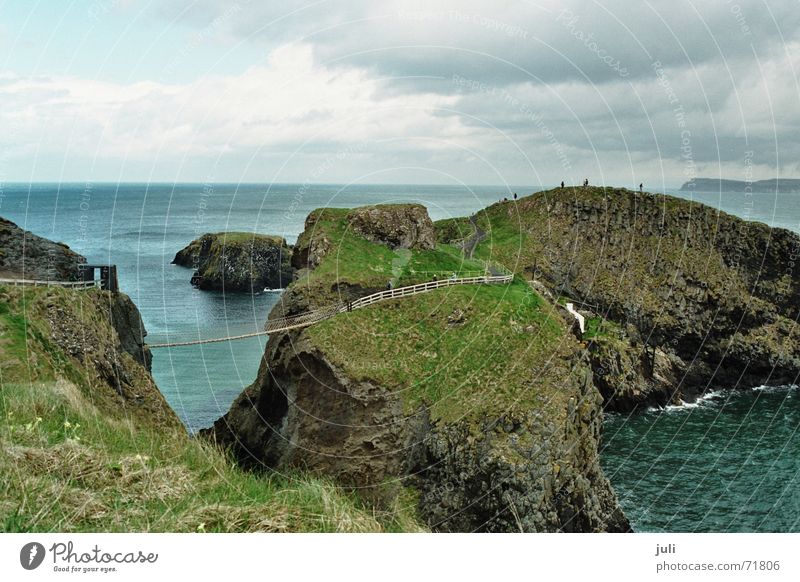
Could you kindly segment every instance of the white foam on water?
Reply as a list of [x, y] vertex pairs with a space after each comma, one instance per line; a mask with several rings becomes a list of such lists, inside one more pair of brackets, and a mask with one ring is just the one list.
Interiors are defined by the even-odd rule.
[[718, 389], [716, 390], [710, 390], [699, 396], [692, 402], [685, 402], [683, 401], [679, 404], [671, 404], [664, 407], [655, 407], [654, 410], [673, 411], [678, 411], [696, 408], [723, 397], [730, 391], [722, 389]]
[[790, 384], [788, 385], [782, 385], [772, 386], [764, 385], [752, 388], [753, 391], [766, 392], [771, 393], [775, 392], [790, 391], [798, 389], [799, 386], [795, 384]]

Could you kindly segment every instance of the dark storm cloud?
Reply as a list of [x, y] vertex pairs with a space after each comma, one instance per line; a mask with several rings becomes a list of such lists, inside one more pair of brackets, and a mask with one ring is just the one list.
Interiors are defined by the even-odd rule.
[[800, 124], [797, 78], [800, 14], [796, 2], [721, 1], [715, 2], [680, 0], [640, 2], [623, 1], [511, 2], [468, 1], [454, 2], [347, 1], [260, 3], [175, 0], [164, 4], [162, 11], [202, 27], [224, 19], [227, 34], [272, 46], [293, 42], [312, 45], [316, 61], [328, 68], [359, 68], [380, 81], [377, 96], [425, 93], [456, 97], [456, 102], [434, 114], [459, 120], [467, 135], [497, 159], [508, 159], [501, 149], [523, 150], [527, 155], [562, 159], [569, 153], [574, 165], [599, 155], [672, 164], [675, 181], [694, 171], [711, 171], [715, 176], [727, 162], [736, 167], [752, 149], [761, 168], [794, 168], [800, 152], [795, 135]]
[[425, 89], [431, 87], [431, 78], [449, 78], [453, 73], [480, 78], [498, 84], [526, 81], [551, 82], [576, 81], [601, 82], [651, 75], [651, 64], [657, 60], [667, 67], [693, 67], [710, 61], [721, 62], [752, 58], [753, 51], [766, 55], [798, 36], [800, 12], [794, 2], [692, 2], [685, 0], [634, 2], [617, 0], [600, 3], [573, 0], [565, 2], [381, 2], [349, 1], [259, 3], [173, 0], [162, 7], [162, 11], [202, 27], [224, 19], [230, 32], [240, 37], [271, 43], [303, 40], [313, 44], [321, 61], [366, 67], [377, 75], [402, 77], [406, 86], [414, 86], [407, 78], [419, 78]]

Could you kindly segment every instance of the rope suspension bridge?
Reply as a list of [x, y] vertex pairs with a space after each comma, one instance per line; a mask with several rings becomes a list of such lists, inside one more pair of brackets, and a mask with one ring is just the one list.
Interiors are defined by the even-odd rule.
[[57, 287], [77, 289], [82, 289], [99, 288], [101, 284], [100, 280], [90, 281], [68, 281], [46, 280], [16, 279], [18, 278], [0, 278], [0, 284], [16, 286], [53, 287]]
[[[368, 295], [350, 302], [337, 303], [319, 309], [296, 315], [268, 320], [263, 331], [225, 337], [153, 344], [147, 345], [151, 349], [198, 345], [231, 341], [261, 336], [307, 327], [328, 319], [340, 313], [361, 309], [382, 301], [407, 297], [432, 291], [441, 288], [459, 285], [508, 284], [513, 280], [513, 274], [492, 274], [488, 273], [482, 276], [455, 278], [450, 278], [390, 289]], [[497, 271], [492, 268], [492, 273]]]

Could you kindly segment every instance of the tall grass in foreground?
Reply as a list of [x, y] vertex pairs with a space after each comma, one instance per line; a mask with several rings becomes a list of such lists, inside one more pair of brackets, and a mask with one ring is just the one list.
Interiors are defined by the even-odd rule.
[[0, 531], [75, 531], [282, 532], [305, 531], [340, 532], [400, 531], [419, 530], [410, 499], [382, 512], [362, 504], [354, 494], [344, 492], [326, 480], [300, 475], [255, 474], [243, 471], [221, 452], [178, 431], [160, 431], [138, 428], [128, 421], [111, 419], [102, 413], [70, 382], [62, 380], [36, 384], [1, 383], [0, 388]]

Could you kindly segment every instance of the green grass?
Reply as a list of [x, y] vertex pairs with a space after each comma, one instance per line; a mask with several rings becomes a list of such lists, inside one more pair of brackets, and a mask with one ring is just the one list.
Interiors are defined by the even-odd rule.
[[279, 236], [262, 234], [252, 232], [226, 231], [212, 234], [218, 243], [226, 245], [249, 244], [255, 241], [265, 241], [276, 245], [280, 245], [284, 242], [283, 238]]
[[449, 243], [463, 240], [473, 234], [474, 230], [468, 217], [455, 217], [446, 219], [439, 220], [434, 223], [436, 229], [437, 241], [441, 243]]
[[326, 480], [298, 475], [279, 476], [244, 472], [217, 450], [178, 432], [151, 431], [125, 422], [111, 421], [82, 396], [74, 385], [60, 381], [46, 384], [4, 384], [0, 404], [0, 468], [4, 477], [0, 486], [0, 530], [5, 531], [333, 531], [401, 531], [418, 528], [413, 518], [413, 508], [400, 505], [380, 513], [363, 505], [354, 494], [344, 492]]
[[437, 245], [436, 249], [423, 250], [417, 249], [392, 249], [385, 245], [374, 243], [353, 232], [348, 223], [349, 209], [325, 208], [312, 212], [313, 228], [307, 230], [298, 242], [299, 247], [308, 238], [326, 242], [328, 249], [319, 265], [307, 272], [294, 286], [299, 288], [322, 304], [335, 299], [330, 294], [332, 285], [345, 283], [361, 285], [366, 288], [385, 288], [390, 280], [396, 287], [449, 277], [454, 273], [460, 277], [477, 276], [484, 273], [484, 266], [480, 261], [464, 259], [458, 248], [443, 244]]
[[598, 315], [587, 319], [585, 325], [585, 331], [582, 338], [586, 340], [608, 338], [614, 339], [620, 337], [622, 333], [621, 327], [613, 321], [607, 320]]
[[[422, 405], [430, 406], [432, 417], [448, 420], [496, 414], [512, 411], [563, 407], [566, 395], [557, 389], [566, 371], [548, 367], [570, 343], [562, 341], [562, 324], [550, 305], [546, 303], [523, 282], [517, 281], [510, 285], [457, 286], [383, 304], [341, 315], [308, 329], [310, 339], [350, 375], [360, 380], [371, 380], [391, 390], [400, 390], [407, 413]], [[456, 309], [463, 313], [463, 322], [453, 321], [459, 319]]]
[[[84, 292], [60, 289], [21, 289], [0, 287], [0, 323], [3, 345], [0, 367], [0, 512], [0, 532], [49, 531], [176, 531], [181, 532], [248, 531], [419, 531], [412, 497], [404, 492], [393, 506], [377, 509], [328, 480], [296, 472], [283, 475], [242, 471], [230, 457], [206, 443], [190, 438], [178, 423], [127, 412], [109, 387], [93, 377], [91, 368], [64, 353], [49, 335], [48, 311], [57, 308], [60, 319], [77, 319], [90, 335], [94, 357], [101, 357], [103, 344], [115, 336], [101, 310], [106, 297], [99, 291]], [[135, 376], [129, 356], [120, 356], [128, 374]], [[134, 378], [139, 388], [146, 389], [147, 383]]]
[[[390, 390], [399, 391], [407, 414], [422, 406], [429, 407], [433, 418], [451, 421], [462, 418], [496, 417], [506, 412], [548, 408], [562, 412], [569, 394], [561, 388], [570, 369], [564, 365], [576, 342], [564, 338], [562, 318], [520, 278], [509, 285], [454, 286], [403, 299], [386, 302], [337, 316], [305, 330], [311, 341], [350, 376], [375, 383]], [[348, 230], [348, 209], [326, 209], [314, 212], [308, 222], [314, 226], [302, 236], [329, 243], [329, 250], [319, 265], [294, 285], [305, 294], [315, 287], [326, 290], [343, 281], [364, 287], [384, 287], [391, 277], [397, 286], [427, 281], [435, 277], [483, 275], [486, 264], [479, 260], [466, 260], [458, 247], [440, 242], [434, 250], [395, 250], [369, 241]], [[435, 224], [438, 233], [451, 233], [444, 240], [475, 232], [468, 219], [453, 219]], [[493, 235], [511, 242], [513, 233], [506, 226], [492, 230]], [[496, 259], [489, 251], [484, 258]]]

